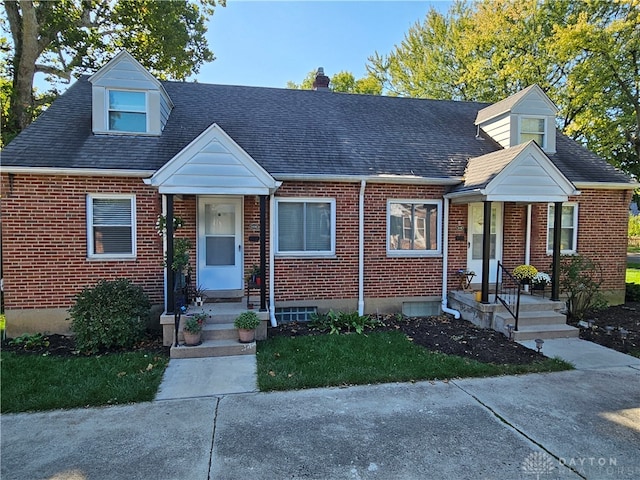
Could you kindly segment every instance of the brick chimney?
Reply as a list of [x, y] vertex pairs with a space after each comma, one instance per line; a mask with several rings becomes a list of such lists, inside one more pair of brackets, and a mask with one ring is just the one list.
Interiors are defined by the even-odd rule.
[[317, 71], [316, 77], [313, 83], [313, 90], [318, 91], [329, 91], [330, 78], [324, 74], [324, 70], [323, 67], [319, 67]]

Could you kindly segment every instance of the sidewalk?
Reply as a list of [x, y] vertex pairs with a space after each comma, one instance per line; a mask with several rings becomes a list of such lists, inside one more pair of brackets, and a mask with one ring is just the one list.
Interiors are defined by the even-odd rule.
[[[0, 475], [3, 480], [104, 480], [133, 479], [175, 480], [308, 478], [315, 479], [533, 479], [621, 479], [640, 478], [640, 366], [622, 366], [582, 365], [577, 371], [461, 380], [391, 384], [270, 393], [230, 394], [154, 402], [123, 406], [1, 416], [2, 461]], [[543, 352], [551, 354], [552, 341], [544, 343]], [[199, 389], [197, 376], [188, 381]], [[604, 357], [586, 355], [594, 360]]]

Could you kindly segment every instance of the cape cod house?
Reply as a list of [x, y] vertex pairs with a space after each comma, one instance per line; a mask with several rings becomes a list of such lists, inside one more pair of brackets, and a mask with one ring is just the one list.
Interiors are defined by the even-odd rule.
[[[68, 332], [67, 310], [77, 292], [103, 278], [126, 277], [143, 286], [155, 304], [163, 305], [166, 341], [171, 342], [171, 320], [175, 304], [173, 272], [162, 267], [165, 251], [172, 257], [172, 221], [164, 241], [155, 228], [159, 214], [183, 219], [184, 226], [174, 234], [191, 240], [192, 283], [205, 289], [209, 297], [230, 298], [247, 296], [247, 274], [255, 265], [260, 271], [257, 308], [272, 323], [330, 309], [366, 313], [403, 311], [409, 314], [460, 313], [474, 318], [492, 305], [499, 262], [507, 271], [526, 262], [552, 274], [560, 254], [579, 253], [598, 261], [603, 268], [603, 289], [611, 303], [624, 302], [628, 204], [636, 183], [555, 129], [556, 107], [535, 84], [496, 104], [330, 93], [327, 77], [320, 73], [313, 91], [158, 81], [126, 52], [121, 52], [93, 76], [79, 79], [2, 152], [2, 247], [6, 313], [9, 332]], [[461, 271], [474, 271], [472, 286], [480, 290], [478, 301], [460, 292]], [[558, 282], [554, 282], [545, 301], [558, 301]]]

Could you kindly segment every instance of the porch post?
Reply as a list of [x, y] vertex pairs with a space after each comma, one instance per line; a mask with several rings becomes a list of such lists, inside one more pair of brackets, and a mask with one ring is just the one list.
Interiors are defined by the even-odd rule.
[[173, 194], [165, 194], [166, 202], [166, 218], [165, 218], [167, 246], [166, 255], [166, 272], [167, 277], [166, 294], [167, 295], [166, 304], [167, 314], [171, 314], [174, 313], [175, 305], [175, 294], [174, 290], [175, 276], [174, 272], [171, 267], [173, 263], [174, 255], [174, 224], [173, 220], [174, 216], [174, 198]]
[[481, 299], [481, 303], [485, 304], [489, 303], [489, 273], [490, 267], [491, 225], [491, 211], [492, 201], [484, 201], [483, 238], [482, 270]]
[[562, 226], [562, 202], [555, 202], [554, 211], [554, 226], [553, 245], [552, 268], [552, 285], [551, 300], [556, 301], [560, 300], [560, 287], [559, 283], [560, 267], [561, 234]]
[[260, 198], [260, 274], [261, 278], [260, 289], [260, 311], [266, 311], [266, 234], [267, 230], [266, 225], [266, 207], [267, 195], [261, 195]]

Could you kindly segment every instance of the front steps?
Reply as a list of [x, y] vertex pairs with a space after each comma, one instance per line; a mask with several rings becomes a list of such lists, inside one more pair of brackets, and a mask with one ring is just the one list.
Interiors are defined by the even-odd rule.
[[[518, 330], [512, 332], [512, 339], [516, 341], [540, 339], [567, 338], [577, 338], [579, 335], [579, 329], [566, 324], [566, 315], [553, 311], [522, 311], [519, 313]], [[504, 333], [508, 331], [506, 325], [516, 322], [510, 314], [499, 313], [495, 315], [494, 324], [494, 329]]]
[[[256, 343], [239, 343], [238, 332], [232, 323], [238, 315], [246, 310], [247, 302], [215, 303], [206, 303], [201, 307], [190, 306], [187, 314], [192, 314], [202, 312], [207, 313], [208, 317], [202, 331], [202, 343], [195, 346], [186, 346], [183, 341], [182, 326], [185, 315], [181, 315], [178, 333], [178, 346], [175, 346], [174, 336], [175, 330], [174, 315], [163, 314], [160, 319], [163, 330], [163, 344], [171, 347], [170, 358], [195, 358], [242, 355], [252, 355], [256, 353]], [[268, 312], [262, 312], [255, 310], [262, 322], [256, 331], [256, 340], [266, 339]]]
[[[518, 331], [512, 331], [512, 337], [515, 341], [536, 339], [571, 338], [579, 336], [579, 329], [566, 324], [566, 316], [560, 312], [566, 307], [563, 301], [552, 301], [546, 298], [522, 293], [520, 300]], [[476, 302], [473, 294], [460, 291], [451, 291], [449, 295], [449, 302], [451, 307], [460, 311], [463, 318], [483, 328], [490, 328], [508, 336], [506, 325], [515, 323], [514, 319], [500, 302], [495, 303], [494, 293], [490, 295], [490, 303], [486, 304]]]

